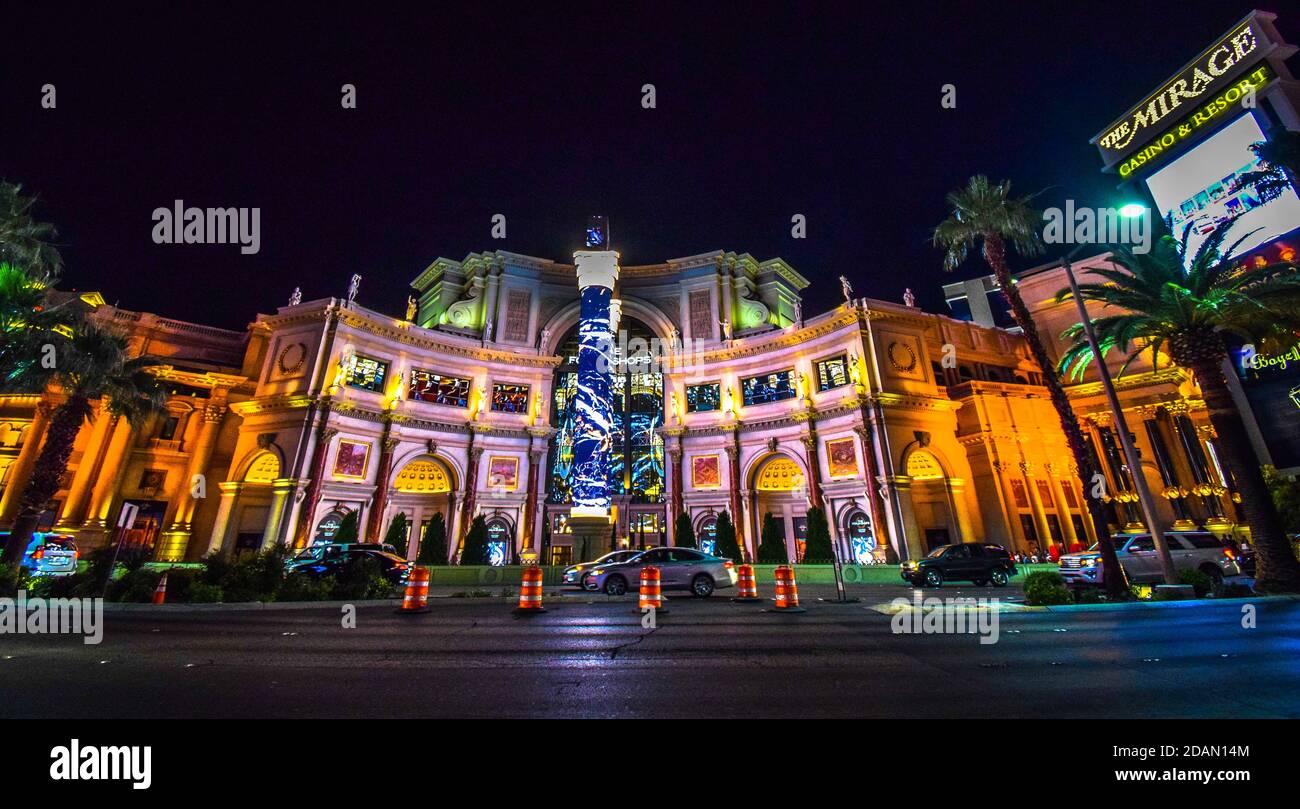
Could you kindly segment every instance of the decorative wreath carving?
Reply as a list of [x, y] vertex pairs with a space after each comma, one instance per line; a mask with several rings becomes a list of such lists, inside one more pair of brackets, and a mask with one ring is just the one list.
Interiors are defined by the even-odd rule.
[[[887, 356], [892, 366], [897, 370], [904, 373], [913, 371], [917, 366], [918, 360], [916, 355], [912, 348], [905, 343], [891, 342], [887, 348]], [[898, 353], [899, 349], [907, 354], [905, 360], [900, 360]]]
[[305, 361], [307, 350], [304, 343], [293, 343], [284, 347], [277, 358], [277, 366], [282, 374], [292, 374], [301, 369]]

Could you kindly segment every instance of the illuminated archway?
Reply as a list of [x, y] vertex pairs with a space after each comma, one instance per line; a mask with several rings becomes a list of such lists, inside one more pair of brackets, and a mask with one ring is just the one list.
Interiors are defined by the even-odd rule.
[[806, 540], [808, 497], [808, 480], [803, 466], [793, 457], [782, 452], [776, 452], [758, 461], [752, 468], [751, 476], [753, 493], [751, 499], [753, 505], [748, 533], [755, 552], [760, 541], [764, 516], [771, 512], [780, 530], [786, 545], [788, 558], [793, 562], [801, 558]]
[[455, 543], [449, 540], [455, 532], [452, 493], [455, 487], [455, 472], [447, 461], [434, 455], [423, 453], [415, 456], [401, 465], [389, 484], [391, 491], [383, 518], [385, 525], [390, 525], [399, 513], [406, 517], [408, 528], [408, 556], [414, 558], [418, 555], [421, 544], [426, 541], [429, 528], [436, 518], [441, 518], [446, 536], [449, 555], [454, 549]]

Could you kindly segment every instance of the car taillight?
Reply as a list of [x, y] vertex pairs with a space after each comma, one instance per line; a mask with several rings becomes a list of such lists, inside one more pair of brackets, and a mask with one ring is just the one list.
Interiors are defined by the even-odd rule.
[[41, 548], [36, 550], [33, 554], [33, 559], [39, 560], [43, 558], [44, 550], [45, 549]]
[[1227, 558], [1231, 560], [1235, 560], [1236, 556], [1231, 548], [1224, 548], [1223, 553]]
[[729, 570], [734, 568], [734, 564], [730, 560], [724, 561], [724, 568]]

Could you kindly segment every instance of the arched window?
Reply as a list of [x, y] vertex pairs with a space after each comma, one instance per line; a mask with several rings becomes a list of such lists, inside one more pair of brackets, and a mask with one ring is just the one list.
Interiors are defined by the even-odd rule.
[[709, 515], [700, 523], [697, 532], [697, 540], [700, 550], [711, 555], [713, 554], [716, 548], [717, 536], [717, 517], [713, 515]]
[[[612, 426], [608, 478], [611, 496], [630, 495], [633, 503], [662, 503], [664, 499], [664, 451], [662, 438], [656, 430], [663, 424], [664, 397], [662, 376], [650, 361], [649, 346], [654, 334], [637, 320], [624, 317], [621, 328], [624, 333], [614, 345], [614, 361], [610, 387]], [[578, 366], [578, 339], [576, 325], [563, 340], [558, 353], [563, 360], [556, 372], [552, 406], [552, 423], [557, 429], [551, 448], [548, 502], [558, 504], [571, 502], [573, 439], [577, 416], [573, 406], [577, 388]], [[631, 356], [625, 359], [619, 353], [626, 349]]]
[[511, 562], [513, 543], [513, 531], [511, 526], [504, 518], [492, 518], [486, 522], [488, 553], [489, 564], [493, 566], [504, 566]]
[[847, 516], [845, 523], [845, 534], [848, 538], [852, 557], [857, 564], [869, 564], [873, 562], [873, 553], [877, 546], [870, 518], [862, 509], [853, 509]]
[[313, 544], [324, 543], [329, 543], [333, 541], [338, 532], [345, 514], [339, 511], [334, 511], [325, 515], [318, 523], [313, 540]]

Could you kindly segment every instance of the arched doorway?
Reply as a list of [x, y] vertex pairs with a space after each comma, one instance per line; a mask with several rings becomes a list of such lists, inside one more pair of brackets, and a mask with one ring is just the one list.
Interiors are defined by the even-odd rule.
[[238, 500], [239, 506], [234, 541], [231, 552], [235, 558], [247, 553], [255, 553], [266, 545], [278, 533], [279, 511], [283, 505], [275, 496], [274, 482], [280, 477], [281, 465], [279, 454], [268, 450], [262, 452], [253, 458], [246, 468]]
[[962, 541], [955, 511], [957, 505], [953, 499], [944, 468], [935, 454], [927, 449], [916, 447], [907, 456], [905, 466], [906, 475], [910, 478], [910, 494], [912, 509], [923, 553], [945, 544]]
[[696, 529], [696, 538], [699, 549], [711, 555], [716, 551], [718, 519], [714, 513], [708, 513], [699, 523]]
[[503, 516], [493, 516], [486, 520], [487, 543], [488, 549], [488, 563], [493, 566], [504, 566], [515, 562], [515, 535], [514, 526]]
[[761, 538], [762, 526], [766, 514], [772, 514], [786, 545], [788, 557], [792, 562], [802, 558], [806, 541], [808, 500], [807, 479], [802, 467], [788, 455], [776, 453], [761, 462], [753, 472], [754, 508], [750, 534], [754, 539], [755, 552]]
[[[452, 536], [452, 516], [451, 495], [454, 480], [452, 472], [445, 462], [432, 455], [423, 454], [406, 462], [393, 478], [386, 519], [391, 521], [400, 513], [405, 516], [409, 526], [407, 553], [409, 558], [418, 558], [420, 546], [427, 540], [430, 526], [440, 515], [446, 536]], [[447, 541], [449, 553], [454, 549], [454, 543]]]

